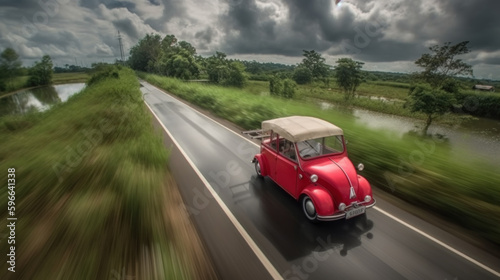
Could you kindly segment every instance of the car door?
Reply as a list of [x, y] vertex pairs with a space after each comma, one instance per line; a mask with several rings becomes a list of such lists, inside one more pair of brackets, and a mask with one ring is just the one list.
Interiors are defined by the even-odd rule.
[[[276, 183], [280, 185], [284, 189], [294, 197], [296, 197], [296, 187], [298, 171], [298, 167], [297, 156], [295, 146], [293, 143], [285, 139], [283, 141], [279, 141], [279, 145], [282, 145], [282, 147], [278, 147], [280, 152], [278, 154], [276, 158], [276, 174], [275, 179]], [[291, 145], [291, 149], [289, 146], [286, 145]]]
[[269, 141], [264, 142], [262, 146], [263, 149], [262, 149], [261, 153], [265, 159], [267, 166], [268, 175], [271, 179], [275, 180], [276, 174], [276, 161], [278, 150], [278, 137], [279, 137], [276, 133], [272, 132]]

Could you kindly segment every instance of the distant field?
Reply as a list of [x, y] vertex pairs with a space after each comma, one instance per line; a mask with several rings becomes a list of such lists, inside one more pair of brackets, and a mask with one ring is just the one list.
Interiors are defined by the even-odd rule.
[[373, 82], [369, 81], [360, 85], [357, 91], [359, 95], [378, 96], [393, 99], [397, 99], [404, 100], [408, 95], [409, 89], [411, 85], [403, 83], [387, 82]]
[[82, 72], [77, 72], [79, 73], [54, 73], [53, 78], [52, 80], [53, 84], [76, 83], [86, 82], [89, 77], [90, 76], [86, 73]]
[[[408, 89], [403, 88], [409, 84], [383, 82], [371, 83], [362, 84], [358, 93], [361, 96], [369, 97], [369, 96], [385, 98], [390, 101], [373, 100], [368, 98], [356, 98], [345, 106], [353, 106], [383, 113], [415, 118], [420, 119], [425, 119], [425, 115], [417, 113], [413, 113], [403, 107], [404, 100], [408, 93]], [[336, 81], [332, 81], [327, 85], [321, 82], [316, 82], [312, 84], [302, 85], [298, 85], [296, 91], [296, 99], [310, 102], [313, 100], [321, 100], [327, 102], [344, 104], [344, 95], [334, 82]], [[249, 81], [244, 88], [245, 91], [257, 95], [269, 95], [269, 82], [263, 81]], [[447, 116], [442, 121], [449, 121], [448, 118], [454, 119], [452, 116]]]

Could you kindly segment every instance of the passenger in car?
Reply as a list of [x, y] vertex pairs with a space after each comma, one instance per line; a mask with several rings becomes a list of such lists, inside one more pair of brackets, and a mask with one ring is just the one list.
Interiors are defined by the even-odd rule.
[[285, 140], [284, 147], [282, 153], [284, 156], [295, 161], [296, 159], [296, 153], [294, 148], [294, 144], [291, 142], [287, 140]]

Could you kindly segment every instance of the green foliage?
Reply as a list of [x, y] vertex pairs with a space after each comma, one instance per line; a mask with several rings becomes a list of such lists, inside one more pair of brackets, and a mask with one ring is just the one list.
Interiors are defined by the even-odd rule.
[[449, 93], [451, 93], [455, 95], [459, 94], [460, 86], [459, 87], [459, 82], [453, 79], [448, 79], [444, 81], [441, 87], [441, 89]]
[[[12, 78], [20, 74], [20, 71], [22, 63], [19, 58], [19, 55], [11, 48], [6, 48], [0, 55], [0, 91], [5, 90], [7, 86], [6, 83], [11, 82]], [[3, 89], [1, 88], [3, 84]]]
[[88, 67], [78, 66], [80, 65], [75, 65], [65, 64], [64, 67], [57, 67], [59, 66], [54, 67], [54, 73], [77, 73], [86, 72], [90, 70]]
[[447, 92], [443, 90], [433, 89], [431, 87], [424, 85], [419, 85], [411, 89], [409, 94], [409, 98], [406, 104], [412, 112], [420, 112], [426, 114], [427, 118], [426, 125], [423, 132], [426, 134], [428, 128], [435, 117], [442, 115], [450, 111], [452, 107], [454, 102], [454, 98], [452, 94]]
[[33, 67], [29, 71], [30, 79], [29, 77], [28, 84], [30, 86], [36, 86], [47, 85], [51, 84], [52, 80], [53, 72], [53, 64], [50, 56], [45, 54], [40, 62], [37, 61]]
[[243, 87], [245, 84], [248, 78], [246, 77], [244, 65], [240, 62], [227, 59], [225, 53], [220, 52], [216, 52], [216, 54], [210, 57], [205, 60], [206, 65], [206, 69], [208, 76], [210, 82], [228, 86]]
[[416, 74], [416, 79], [424, 82], [430, 84], [432, 88], [442, 88], [443, 84], [447, 82], [449, 79], [459, 75], [472, 75], [473, 71], [471, 66], [460, 59], [457, 59], [456, 56], [466, 54], [470, 52], [470, 49], [466, 46], [470, 41], [464, 41], [452, 46], [450, 42], [446, 42], [443, 46], [435, 45], [429, 48], [434, 54], [424, 54], [414, 62], [418, 66], [424, 68], [422, 72]]
[[255, 75], [268, 75], [279, 72], [288, 72], [292, 70], [294, 66], [277, 63], [269, 62], [258, 62], [254, 60], [252, 61], [239, 61], [245, 66], [246, 70], [246, 72]]
[[111, 78], [115, 79], [119, 79], [120, 77], [119, 71], [123, 68], [120, 66], [102, 63], [94, 63], [96, 64], [92, 64], [92, 74], [88, 81], [87, 80], [87, 85], [90, 86], [101, 81], [106, 81]]
[[337, 64], [334, 69], [335, 69], [334, 75], [336, 79], [337, 84], [343, 91], [345, 95], [345, 99], [348, 100], [352, 99], [355, 95], [357, 87], [364, 81], [364, 76], [361, 70], [362, 66], [364, 63], [353, 60], [349, 58], [342, 58], [337, 60]]
[[297, 84], [306, 84], [311, 82], [313, 77], [311, 70], [309, 68], [302, 66], [300, 66], [296, 68], [293, 73], [293, 78]]
[[425, 69], [422, 72], [414, 74], [413, 79], [418, 82], [423, 82], [428, 84], [431, 89], [420, 86], [418, 86], [410, 91], [410, 100], [408, 104], [411, 110], [425, 113], [428, 117], [423, 131], [425, 135], [428, 128], [431, 124], [435, 116], [443, 115], [446, 112], [453, 106], [453, 97], [446, 93], [450, 93], [455, 95], [459, 95], [459, 86], [454, 76], [461, 75], [472, 75], [472, 66], [455, 57], [470, 52], [467, 46], [468, 42], [467, 40], [452, 46], [450, 42], [446, 42], [443, 46], [435, 45], [429, 48], [434, 54], [423, 54], [420, 58], [415, 61], [416, 65]]
[[460, 108], [463, 112], [468, 113], [475, 116], [482, 117], [500, 119], [500, 94], [496, 93], [480, 92], [469, 91], [467, 92], [461, 92], [458, 98], [459, 104], [461, 105]]
[[314, 79], [324, 78], [328, 76], [329, 68], [327, 64], [326, 66], [325, 60], [321, 55], [314, 50], [306, 51], [308, 50], [303, 50], [303, 54], [304, 58], [300, 64], [299, 63], [298, 67], [304, 67], [310, 70], [311, 74]]
[[249, 80], [258, 81], [270, 81], [270, 80], [272, 76], [268, 74], [252, 74], [248, 75], [248, 77]]
[[223, 80], [222, 84], [228, 86], [242, 87], [246, 84], [247, 78], [245, 72], [245, 68], [243, 64], [237, 61], [234, 61], [229, 63], [229, 72], [227, 78]]
[[167, 76], [179, 78], [185, 80], [193, 79], [198, 77], [200, 72], [200, 67], [195, 56], [196, 50], [191, 44], [185, 41], [178, 42], [174, 35], [166, 35], [161, 44], [161, 49], [162, 49], [155, 66], [156, 72]]
[[278, 76], [275, 76], [270, 80], [269, 85], [270, 94], [274, 96], [278, 96], [290, 99], [294, 98], [295, 94], [295, 91], [297, 87], [296, 83], [292, 79], [286, 78], [282, 78]]
[[156, 34], [147, 34], [144, 38], [139, 41], [136, 45], [131, 48], [130, 52], [130, 56], [128, 62], [131, 68], [135, 70], [142, 71], [147, 71], [151, 72], [154, 71], [154, 65], [160, 54], [161, 50], [161, 39], [160, 35]]
[[152, 72], [168, 76], [186, 80], [199, 77], [200, 71], [200, 67], [196, 53], [196, 49], [189, 43], [184, 41], [178, 42], [177, 38], [173, 35], [166, 35], [163, 39], [158, 35], [148, 34], [135, 46], [131, 49], [130, 54], [129, 64], [134, 70]]
[[0, 92], [12, 91], [21, 88], [25, 85], [25, 81], [19, 82], [20, 79], [16, 77], [21, 75], [23, 71], [21, 67], [22, 63], [19, 58], [19, 55], [11, 48], [6, 48], [0, 55]]

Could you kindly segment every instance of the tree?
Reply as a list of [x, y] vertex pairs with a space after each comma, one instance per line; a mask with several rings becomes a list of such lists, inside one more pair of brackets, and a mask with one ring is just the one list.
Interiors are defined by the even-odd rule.
[[5, 87], [6, 83], [11, 82], [11, 79], [19, 74], [21, 67], [22, 63], [19, 59], [19, 55], [11, 48], [6, 48], [0, 55], [0, 81]]
[[306, 84], [311, 82], [313, 77], [312, 74], [312, 72], [307, 68], [303, 66], [300, 66], [296, 68], [293, 73], [293, 78], [297, 84]]
[[242, 87], [245, 85], [247, 78], [245, 74], [245, 66], [240, 62], [236, 61], [233, 61], [229, 63], [229, 65], [228, 69], [229, 69], [227, 77], [223, 82], [223, 85], [229, 86]]
[[304, 67], [310, 70], [312, 77], [316, 79], [321, 78], [326, 78], [328, 75], [329, 69], [328, 65], [325, 64], [325, 60], [320, 54], [313, 50], [309, 51], [305, 50], [303, 50], [303, 56], [305, 57], [299, 65], [299, 67]]
[[469, 53], [470, 49], [466, 46], [470, 41], [464, 41], [452, 46], [450, 42], [446, 42], [443, 46], [435, 45], [429, 48], [434, 54], [424, 54], [414, 62], [418, 66], [424, 68], [424, 70], [416, 75], [417, 79], [429, 84], [434, 89], [438, 89], [458, 75], [472, 75], [473, 71], [471, 66], [460, 59], [456, 58], [456, 56]]
[[409, 97], [407, 104], [413, 112], [421, 112], [426, 114], [427, 118], [423, 133], [426, 134], [429, 127], [435, 117], [442, 115], [452, 108], [454, 100], [453, 95], [458, 93], [458, 86], [454, 76], [461, 75], [472, 75], [472, 66], [455, 57], [457, 56], [471, 52], [467, 46], [468, 41], [464, 41], [452, 46], [450, 42], [446, 42], [443, 46], [435, 45], [429, 48], [434, 54], [423, 54], [420, 58], [415, 61], [415, 64], [423, 68], [423, 71], [414, 75], [414, 80], [425, 83], [429, 86], [418, 86], [410, 90]]
[[52, 82], [53, 68], [53, 64], [50, 56], [45, 54], [40, 62], [37, 61], [33, 67], [29, 71], [30, 77], [28, 81], [28, 85], [33, 86], [48, 85]]
[[210, 82], [217, 83], [221, 83], [221, 81], [225, 79], [225, 78], [228, 74], [229, 70], [228, 71], [227, 63], [226, 54], [221, 52], [216, 51], [216, 54], [213, 55], [205, 60], [206, 64], [206, 69], [208, 76]]
[[160, 55], [163, 43], [159, 34], [147, 34], [144, 38], [140, 40], [138, 44], [131, 48], [130, 53], [130, 57], [128, 62], [131, 68], [135, 70], [142, 71], [146, 71], [153, 72], [157, 61]]
[[246, 82], [247, 78], [244, 72], [246, 67], [240, 62], [227, 59], [226, 53], [218, 52], [217, 50], [216, 54], [210, 57], [205, 60], [206, 66], [206, 71], [211, 82], [218, 83], [223, 85], [230, 86], [243, 87]]
[[269, 82], [270, 90], [270, 94], [274, 96], [279, 96], [290, 99], [294, 97], [295, 95], [295, 90], [297, 86], [295, 82], [295, 81], [289, 78], [283, 78], [277, 75], [275, 75], [275, 76], [271, 78]]
[[347, 58], [342, 58], [337, 60], [337, 64], [334, 69], [335, 69], [334, 75], [336, 79], [337, 84], [344, 92], [345, 96], [345, 100], [349, 100], [354, 97], [357, 88], [364, 80], [364, 75], [361, 69], [364, 63]]
[[443, 90], [438, 89], [434, 89], [427, 85], [420, 85], [413, 87], [410, 91], [410, 98], [405, 105], [405, 106], [409, 107], [412, 112], [421, 112], [427, 115], [426, 123], [422, 133], [426, 135], [429, 127], [435, 117], [440, 116], [449, 111], [452, 104], [453, 104], [454, 98], [452, 94]]

